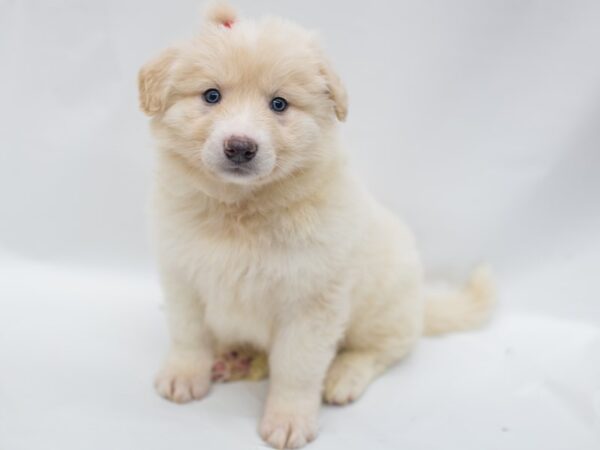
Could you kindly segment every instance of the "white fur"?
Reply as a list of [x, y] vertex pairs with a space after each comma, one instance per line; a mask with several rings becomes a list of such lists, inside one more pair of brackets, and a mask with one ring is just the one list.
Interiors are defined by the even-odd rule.
[[[243, 184], [250, 183], [271, 173], [276, 163], [275, 151], [269, 134], [254, 117], [253, 111], [250, 105], [242, 105], [231, 117], [221, 120], [214, 128], [204, 147], [201, 157], [205, 166], [214, 173], [218, 174], [225, 180], [232, 183]], [[223, 149], [223, 142], [234, 136], [250, 138], [258, 144], [260, 151], [250, 164], [252, 170], [247, 174], [241, 176], [228, 173], [225, 168], [228, 162], [224, 156]]]
[[[237, 20], [230, 30], [220, 22], [236, 17], [228, 8], [225, 14], [209, 13], [210, 19], [198, 40], [168, 50], [144, 67], [140, 74], [141, 107], [153, 117], [153, 127], [159, 146], [156, 198], [157, 234], [161, 271], [171, 330], [171, 351], [155, 383], [160, 394], [179, 403], [202, 397], [210, 387], [210, 368], [217, 347], [246, 343], [269, 354], [270, 389], [259, 433], [269, 443], [277, 448], [302, 446], [316, 436], [318, 412], [322, 397], [330, 403], [344, 404], [359, 398], [371, 380], [412, 349], [424, 329], [423, 274], [413, 235], [397, 218], [373, 200], [346, 168], [344, 154], [338, 143], [335, 121], [345, 119], [347, 107], [344, 88], [315, 43], [313, 35], [288, 22], [272, 19], [257, 23]], [[438, 332], [480, 324], [492, 298], [489, 276], [480, 274], [470, 287], [450, 303], [434, 302], [427, 308], [428, 330]], [[223, 140], [234, 134], [248, 135], [260, 143], [254, 176], [238, 179], [221, 171]], [[223, 89], [223, 102], [209, 107], [200, 100], [202, 91], [217, 85]], [[268, 100], [277, 94], [290, 98], [290, 109], [279, 115], [268, 109]]]

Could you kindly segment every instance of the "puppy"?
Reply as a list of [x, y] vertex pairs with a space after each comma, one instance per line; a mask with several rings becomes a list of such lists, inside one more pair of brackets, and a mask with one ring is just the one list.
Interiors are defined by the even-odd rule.
[[345, 120], [348, 106], [345, 88], [320, 49], [314, 34], [277, 17], [259, 21], [239, 20], [230, 8], [222, 5], [209, 10], [204, 28], [195, 39], [169, 48], [142, 68], [139, 75], [140, 108], [152, 118], [151, 127], [159, 145], [155, 201], [157, 245], [171, 338], [170, 351], [155, 382], [159, 394], [178, 403], [204, 398], [210, 388], [212, 363], [219, 349], [244, 345], [268, 353], [270, 386], [259, 430], [264, 441], [277, 448], [298, 448], [315, 438], [321, 400], [341, 406], [358, 398], [377, 375], [409, 353], [423, 332], [437, 333], [477, 326], [485, 318], [492, 300], [491, 280], [486, 270], [477, 270], [464, 289], [437, 299], [426, 299], [421, 264], [412, 234], [396, 217], [372, 199], [348, 171], [336, 131], [336, 122]]

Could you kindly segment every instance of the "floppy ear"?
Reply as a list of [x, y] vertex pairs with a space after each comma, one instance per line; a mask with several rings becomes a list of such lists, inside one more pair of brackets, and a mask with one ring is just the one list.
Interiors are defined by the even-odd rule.
[[348, 99], [346, 90], [341, 81], [340, 77], [333, 70], [329, 61], [322, 57], [322, 59], [320, 70], [326, 81], [329, 97], [333, 102], [336, 115], [339, 121], [345, 121], [348, 111]]
[[177, 53], [175, 49], [170, 48], [164, 51], [157, 57], [148, 62], [140, 69], [138, 77], [139, 99], [142, 111], [151, 116], [164, 111], [170, 91], [169, 82], [169, 73]]

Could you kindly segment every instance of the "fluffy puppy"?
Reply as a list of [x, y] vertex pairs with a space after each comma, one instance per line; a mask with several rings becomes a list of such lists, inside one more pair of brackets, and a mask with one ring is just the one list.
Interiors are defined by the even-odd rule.
[[152, 118], [151, 126], [159, 147], [155, 203], [159, 260], [168, 314], [171, 342], [170, 352], [155, 382], [159, 394], [178, 403], [203, 398], [209, 390], [213, 360], [220, 348], [243, 345], [268, 353], [270, 385], [260, 429], [261, 438], [276, 448], [298, 448], [315, 438], [320, 400], [343, 405], [359, 397], [374, 378], [409, 352], [424, 331], [441, 332], [475, 326], [485, 318], [492, 296], [489, 275], [478, 270], [464, 289], [433, 302], [425, 299], [422, 269], [413, 237], [407, 227], [374, 200], [348, 172], [335, 128], [347, 115], [347, 93], [311, 33], [287, 21], [271, 18], [257, 22], [237, 19], [230, 7], [218, 6], [211, 9], [202, 31], [196, 38], [167, 49], [139, 71], [140, 108]]

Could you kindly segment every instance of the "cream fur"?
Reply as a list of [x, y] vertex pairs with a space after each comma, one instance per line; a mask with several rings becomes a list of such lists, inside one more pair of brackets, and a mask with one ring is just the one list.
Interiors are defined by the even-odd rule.
[[[155, 383], [160, 395], [180, 403], [203, 397], [209, 391], [211, 362], [220, 347], [244, 343], [269, 354], [270, 388], [260, 429], [261, 436], [276, 448], [297, 448], [315, 438], [317, 430], [317, 415], [322, 397], [329, 403], [344, 404], [359, 397], [372, 379], [409, 352], [425, 329], [435, 333], [477, 325], [485, 318], [492, 296], [489, 274], [481, 272], [464, 292], [447, 297], [451, 302], [435, 301], [424, 308], [423, 275], [413, 236], [399, 220], [373, 200], [349, 172], [336, 135], [336, 118], [343, 121], [348, 111], [345, 89], [320, 50], [313, 34], [285, 21], [271, 18], [258, 22], [237, 19], [232, 9], [220, 6], [208, 11], [205, 27], [196, 39], [171, 47], [140, 70], [140, 107], [152, 117], [152, 128], [158, 143], [158, 168], [155, 201], [158, 252], [171, 332], [171, 350]], [[260, 145], [248, 175], [228, 173], [222, 151], [223, 141], [234, 134], [253, 138]], [[274, 96], [286, 97], [290, 106], [284, 113], [275, 113], [267, 107]], [[203, 101], [201, 93], [211, 88], [221, 89], [222, 101], [212, 106]], [[231, 29], [222, 23], [235, 20]]]

